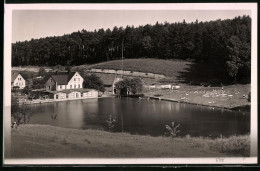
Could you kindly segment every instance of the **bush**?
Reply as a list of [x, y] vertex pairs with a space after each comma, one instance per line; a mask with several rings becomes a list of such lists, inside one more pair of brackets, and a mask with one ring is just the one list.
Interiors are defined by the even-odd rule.
[[26, 95], [30, 95], [28, 94], [32, 91], [31, 90], [27, 85], [26, 87], [23, 87], [25, 88], [21, 90], [21, 93]]
[[134, 95], [141, 92], [142, 90], [142, 83], [140, 79], [138, 78], [126, 78], [116, 83], [115, 86], [116, 90], [120, 90], [117, 92], [121, 92], [121, 96], [123, 94], [122, 91], [126, 90], [128, 90], [126, 91], [130, 93], [126, 95], [130, 95], [130, 94]]
[[81, 74], [83, 77], [84, 78], [83, 87], [86, 88], [98, 90], [102, 92], [106, 91], [105, 90], [104, 85], [102, 81], [97, 75], [93, 74], [90, 75], [86, 74], [83, 75]]
[[11, 100], [11, 115], [14, 120], [15, 121], [17, 125], [24, 124], [25, 124], [29, 123], [31, 115], [31, 112], [27, 105], [23, 104], [19, 105], [18, 100], [18, 98], [12, 97]]
[[41, 67], [40, 69], [39, 67], [38, 76], [43, 76], [43, 77], [47, 75], [47, 73], [44, 68]]
[[44, 87], [45, 86], [41, 83], [41, 79], [33, 79], [33, 81], [32, 88], [35, 89], [40, 89]]

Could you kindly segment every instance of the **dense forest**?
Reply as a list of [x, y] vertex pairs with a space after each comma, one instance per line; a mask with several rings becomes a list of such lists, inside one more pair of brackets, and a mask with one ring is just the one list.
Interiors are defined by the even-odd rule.
[[136, 27], [131, 26], [123, 27], [114, 27], [113, 30], [107, 29], [108, 30], [101, 29], [93, 31], [89, 31], [83, 30], [60, 36], [49, 37], [37, 39], [31, 39], [30, 41], [18, 42], [12, 44], [12, 66], [24, 66], [28, 65], [45, 66], [50, 66], [61, 65], [65, 66], [74, 65], [89, 64], [118, 59], [120, 59], [123, 51], [125, 58], [149, 58], [172, 59], [177, 59], [190, 60], [210, 66], [217, 71], [221, 75], [225, 75], [233, 80], [243, 80], [250, 81], [251, 51], [251, 18], [248, 16], [240, 16], [233, 19], [219, 20], [207, 22], [200, 22], [197, 20], [191, 23], [182, 22], [174, 23], [156, 23], [153, 25], [147, 25]]

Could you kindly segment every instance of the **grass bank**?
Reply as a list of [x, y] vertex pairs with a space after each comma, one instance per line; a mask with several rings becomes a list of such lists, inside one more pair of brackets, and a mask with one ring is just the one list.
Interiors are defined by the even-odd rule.
[[[155, 97], [159, 97], [166, 100], [183, 102], [188, 103], [202, 105], [206, 106], [226, 108], [228, 109], [243, 110], [249, 111], [250, 109], [250, 102], [245, 98], [243, 98], [243, 95], [248, 95], [248, 92], [250, 92], [251, 86], [250, 84], [243, 85], [241, 84], [225, 86], [223, 87], [223, 91], [221, 87], [210, 87], [194, 86], [186, 85], [182, 84], [179, 90], [154, 90], [146, 91], [144, 92], [145, 96]], [[225, 96], [221, 95], [225, 93]]]
[[125, 133], [114, 133], [96, 130], [82, 130], [63, 128], [44, 125], [21, 125], [16, 129], [12, 129], [11, 136], [11, 158], [42, 158], [55, 157], [64, 158], [68, 157], [72, 158], [76, 157], [107, 158], [144, 158], [155, 157], [159, 158], [166, 157], [217, 157], [240, 156], [249, 156], [249, 136], [238, 136], [221, 139], [193, 138], [188, 136], [183, 138], [155, 137], [150, 136], [132, 135]]

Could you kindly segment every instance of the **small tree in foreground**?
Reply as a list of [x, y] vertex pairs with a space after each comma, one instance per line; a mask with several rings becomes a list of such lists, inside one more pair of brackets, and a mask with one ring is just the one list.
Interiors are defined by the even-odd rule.
[[177, 134], [181, 131], [176, 129], [180, 128], [179, 127], [180, 125], [179, 123], [176, 127], [173, 121], [172, 123], [172, 127], [171, 127], [168, 125], [166, 125], [166, 130], [167, 128], [168, 132], [172, 138], [178, 137], [177, 136]]
[[19, 104], [18, 99], [13, 97], [12, 96], [11, 103], [11, 115], [14, 120], [15, 123], [16, 121], [17, 126], [21, 124], [25, 124], [29, 123], [31, 115], [31, 113], [27, 105], [25, 104]]
[[108, 120], [106, 120], [106, 121], [108, 125], [109, 131], [115, 126], [116, 118], [116, 116], [114, 116], [111, 114], [110, 113]]
[[56, 114], [51, 114], [51, 118], [52, 120], [55, 124], [55, 136], [56, 134], [56, 123], [58, 115]]

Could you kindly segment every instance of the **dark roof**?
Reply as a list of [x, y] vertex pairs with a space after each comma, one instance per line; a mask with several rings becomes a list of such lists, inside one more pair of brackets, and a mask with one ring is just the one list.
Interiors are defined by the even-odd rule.
[[11, 82], [15, 82], [14, 81], [20, 73], [16, 72], [12, 72], [11, 78]]
[[67, 89], [60, 91], [55, 91], [43, 90], [43, 92], [52, 93], [50, 94], [64, 93], [78, 92], [83, 93], [91, 91], [99, 91], [94, 89], [88, 89], [82, 88], [80, 89]]
[[51, 72], [53, 73], [48, 73], [48, 75], [43, 78], [42, 83], [46, 83], [51, 76], [57, 84], [58, 85], [67, 85], [68, 81], [69, 82], [76, 72], [59, 72], [55, 73], [57, 72]]
[[109, 74], [95, 73], [101, 80], [102, 81], [104, 85], [111, 86], [112, 86], [115, 79], [115, 76], [117, 75], [113, 74]]
[[82, 88], [80, 89], [66, 89], [58, 92], [68, 93], [75, 92], [86, 93], [84, 92], [94, 91], [92, 90], [97, 91], [99, 90], [89, 89]]
[[68, 75], [53, 75], [51, 76], [57, 84], [58, 85], [65, 85], [69, 82], [68, 77]]

